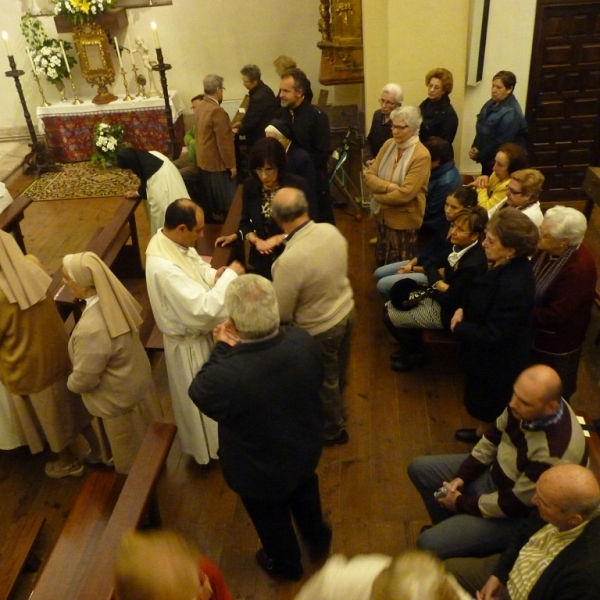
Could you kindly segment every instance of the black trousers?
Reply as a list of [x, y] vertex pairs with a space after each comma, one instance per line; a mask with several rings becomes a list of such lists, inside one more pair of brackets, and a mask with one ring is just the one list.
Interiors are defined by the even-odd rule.
[[300, 534], [311, 550], [318, 554], [328, 544], [331, 536], [330, 528], [323, 522], [317, 474], [313, 473], [309, 479], [284, 498], [276, 501], [243, 497], [241, 499], [252, 521], [267, 555], [273, 560], [275, 568], [279, 571], [297, 572], [301, 568], [301, 553], [292, 522], [292, 515]]

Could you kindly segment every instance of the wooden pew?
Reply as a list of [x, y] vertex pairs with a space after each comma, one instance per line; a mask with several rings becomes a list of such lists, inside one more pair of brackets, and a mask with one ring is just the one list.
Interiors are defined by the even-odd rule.
[[59, 598], [72, 599], [78, 598], [111, 599], [113, 585], [112, 572], [116, 550], [124, 533], [137, 527], [147, 514], [153, 526], [159, 524], [160, 519], [156, 497], [156, 485], [170, 449], [177, 429], [172, 423], [155, 422], [151, 424], [128, 476], [105, 472], [94, 472], [89, 475], [72, 509], [56, 544], [30, 596], [30, 600], [55, 600]]
[[575, 410], [578, 419], [584, 430], [586, 437], [586, 443], [589, 454], [589, 467], [593, 472], [599, 482], [600, 482], [600, 437], [589, 414], [584, 411]]
[[27, 253], [25, 248], [24, 239], [20, 227], [20, 223], [24, 217], [24, 211], [33, 201], [31, 197], [24, 195], [18, 198], [0, 213], [0, 229], [13, 235], [23, 253]]
[[15, 589], [18, 577], [31, 561], [32, 549], [38, 537], [45, 522], [45, 518], [38, 515], [21, 517], [9, 530], [7, 540], [0, 556], [0, 600], [6, 600], [10, 598]]
[[[140, 249], [135, 218], [135, 211], [141, 200], [137, 199], [124, 199], [117, 209], [114, 215], [104, 227], [98, 229], [83, 251], [93, 251], [114, 271], [123, 277], [143, 277], [144, 273], [142, 265]], [[70, 291], [62, 282], [62, 270], [58, 270], [54, 275], [50, 286], [50, 290], [56, 302], [60, 313], [64, 320], [77, 308], [77, 302]], [[123, 272], [119, 272], [118, 264], [125, 263], [126, 267]], [[131, 246], [126, 244], [131, 237]]]

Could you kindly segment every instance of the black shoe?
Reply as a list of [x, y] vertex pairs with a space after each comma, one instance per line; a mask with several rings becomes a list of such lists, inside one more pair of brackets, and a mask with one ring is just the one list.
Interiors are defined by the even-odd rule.
[[293, 569], [277, 567], [274, 561], [269, 557], [264, 549], [260, 548], [256, 553], [255, 557], [260, 567], [269, 575], [273, 577], [282, 577], [282, 578], [294, 581], [299, 581], [303, 575], [303, 569], [299, 565], [297, 569]]
[[307, 541], [307, 544], [309, 548], [309, 555], [312, 562], [320, 562], [327, 558], [331, 546], [332, 536], [332, 532], [331, 528], [327, 523], [323, 522], [323, 528], [322, 533], [317, 540]]
[[476, 429], [472, 428], [463, 428], [457, 430], [454, 435], [455, 439], [462, 442], [476, 444], [482, 437], [476, 434]]
[[399, 350], [390, 354], [390, 360], [392, 361], [396, 360], [405, 359], [407, 355], [407, 352], [403, 350]]
[[324, 438], [324, 446], [343, 445], [349, 442], [349, 436], [346, 430], [342, 429], [335, 437], [331, 438]]
[[420, 368], [424, 366], [426, 362], [425, 354], [419, 353], [417, 354], [406, 354], [397, 358], [391, 358], [391, 369], [397, 372], [405, 372]]

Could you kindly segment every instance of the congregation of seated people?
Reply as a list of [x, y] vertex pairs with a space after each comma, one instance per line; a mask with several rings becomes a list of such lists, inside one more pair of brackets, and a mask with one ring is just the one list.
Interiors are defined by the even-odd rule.
[[[577, 371], [594, 301], [597, 276], [593, 256], [584, 243], [587, 219], [575, 209], [557, 205], [543, 214], [540, 202], [544, 179], [525, 152], [527, 124], [514, 94], [516, 75], [502, 70], [493, 77], [491, 96], [478, 114], [470, 158], [481, 165], [482, 175], [463, 183], [451, 148], [460, 122], [450, 100], [454, 77], [443, 67], [426, 73], [427, 99], [406, 105], [400, 84], [385, 84], [363, 150], [363, 176], [376, 229], [374, 285], [383, 299], [383, 320], [399, 347], [390, 356], [390, 367], [399, 373], [421, 368], [430, 358], [423, 331], [436, 330], [451, 340], [464, 375], [463, 404], [478, 427], [455, 431], [456, 440], [472, 445], [465, 454], [413, 457], [407, 474], [422, 498], [432, 523], [420, 532], [416, 550], [398, 554], [329, 557], [333, 529], [322, 516], [317, 467], [323, 447], [347, 444], [345, 389], [351, 338], [357, 317], [348, 272], [348, 243], [335, 225], [327, 164], [330, 142], [328, 115], [312, 103], [311, 82], [288, 56], [275, 60], [281, 84], [277, 94], [262, 81], [260, 67], [248, 63], [240, 71], [249, 98], [246, 110], [232, 121], [222, 106], [225, 80], [215, 73], [204, 77], [202, 94], [193, 98], [195, 125], [185, 134], [186, 152], [175, 164], [159, 152], [128, 148], [120, 153], [118, 165], [137, 174], [141, 186], [126, 196], [143, 199], [152, 235], [146, 254], [146, 280], [152, 312], [163, 337], [170, 396], [182, 450], [202, 466], [220, 458], [226, 483], [239, 497], [262, 542], [255, 561], [270, 576], [297, 581], [305, 574], [298, 539], [305, 541], [311, 561], [325, 566], [300, 589], [297, 599], [431, 600], [599, 598], [600, 578], [597, 557], [600, 521], [600, 489], [589, 468], [585, 435], [569, 402], [577, 387]], [[33, 453], [48, 443], [57, 456], [44, 470], [52, 478], [83, 475], [85, 463], [103, 463], [127, 474], [151, 420], [163, 417], [139, 335], [141, 307], [99, 257], [89, 251], [63, 257], [64, 284], [86, 305], [69, 341], [48, 291], [49, 279], [35, 260], [24, 256], [11, 237], [0, 231], [0, 303], [3, 307], [0, 369], [7, 392], [18, 400], [17, 418], [41, 423], [27, 438]], [[114, 574], [117, 599], [155, 598], [228, 600], [232, 597], [217, 567], [175, 534], [128, 534], [123, 540]], [[243, 184], [241, 216], [234, 233], [217, 237], [216, 246], [248, 246], [247, 260], [215, 269], [195, 251], [205, 224], [225, 221], [239, 183]], [[27, 349], [10, 343], [15, 335], [28, 335], [32, 340]], [[75, 451], [76, 439], [85, 437], [85, 455]], [[34, 371], [51, 361], [57, 368]]]

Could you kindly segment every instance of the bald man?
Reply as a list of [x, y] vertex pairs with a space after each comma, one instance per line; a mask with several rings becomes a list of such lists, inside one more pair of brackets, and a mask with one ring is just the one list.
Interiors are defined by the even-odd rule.
[[350, 348], [350, 339], [355, 316], [353, 293], [348, 276], [348, 243], [336, 227], [328, 223], [314, 223], [309, 217], [307, 200], [302, 191], [295, 188], [281, 188], [274, 196], [272, 203], [272, 215], [286, 235], [286, 248], [272, 266], [273, 285], [278, 299], [281, 321], [305, 329], [321, 349], [325, 370], [324, 380], [320, 393], [325, 415], [325, 445], [346, 444], [349, 439], [345, 426], [345, 410], [343, 391], [347, 378], [347, 370]]
[[[518, 528], [530, 512], [536, 483], [542, 473], [552, 466], [562, 462], [587, 465], [587, 449], [582, 429], [569, 405], [563, 400], [560, 379], [554, 370], [544, 365], [535, 365], [523, 371], [514, 384], [513, 394], [508, 407], [469, 454], [418, 457], [409, 464], [408, 475], [421, 495], [434, 525], [421, 533], [416, 544], [420, 548], [430, 550], [442, 558], [465, 556], [485, 556], [505, 550]], [[435, 499], [434, 492], [444, 485], [448, 493]]]
[[588, 600], [600, 598], [600, 488], [594, 474], [588, 469], [579, 465], [563, 464], [552, 467], [540, 476], [532, 502], [538, 509], [527, 521], [504, 553], [480, 559], [453, 559], [446, 561], [446, 568], [455, 575], [466, 590], [483, 600], [494, 600], [508, 597], [512, 600]]

